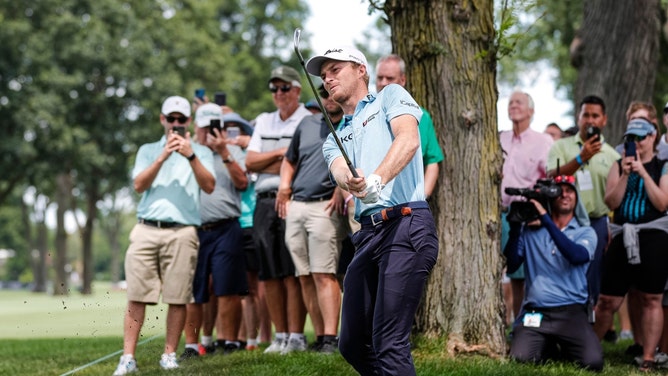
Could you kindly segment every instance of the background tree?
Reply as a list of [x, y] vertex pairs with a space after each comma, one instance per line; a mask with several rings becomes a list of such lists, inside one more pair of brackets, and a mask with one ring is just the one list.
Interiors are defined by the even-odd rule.
[[440, 143], [446, 155], [435, 197], [435, 213], [440, 242], [440, 255], [427, 285], [424, 302], [417, 316], [417, 329], [430, 337], [447, 336], [447, 353], [475, 351], [496, 355], [505, 354], [501, 292], [502, 257], [499, 251], [500, 218], [499, 183], [501, 156], [497, 133], [496, 102], [496, 55], [492, 0], [462, 1], [429, 1], [387, 0], [382, 6], [392, 31], [392, 50], [407, 60], [408, 91], [432, 114]]
[[[608, 108], [609, 126], [603, 131], [612, 143], [619, 143], [626, 124], [624, 113], [630, 102], [634, 100], [651, 101], [658, 109], [662, 109], [668, 98], [668, 47], [666, 41], [666, 3], [658, 0], [618, 1], [613, 3], [596, 0], [580, 0], [560, 1], [539, 0], [530, 2], [531, 6], [520, 8], [526, 11], [514, 26], [517, 43], [511, 58], [501, 59], [500, 80], [515, 85], [526, 71], [536, 70], [537, 64], [547, 64], [557, 69], [556, 82], [559, 87], [565, 89], [568, 99], [572, 100], [575, 108], [584, 95], [596, 94], [605, 99]], [[527, 2], [517, 0], [514, 4]]]
[[578, 72], [574, 90], [574, 102], [578, 103], [587, 94], [597, 94], [605, 99], [609, 126], [606, 134], [613, 144], [620, 143], [627, 124], [625, 113], [628, 106], [633, 100], [652, 101], [659, 57], [660, 19], [661, 11], [658, 0], [619, 1], [612, 6], [606, 0], [590, 0], [585, 2], [583, 24], [571, 46], [571, 60]]
[[91, 1], [79, 0], [13, 2], [0, 0], [0, 85], [10, 89], [0, 96], [0, 114], [10, 126], [0, 143], [0, 151], [10, 157], [0, 160], [0, 165], [7, 173], [0, 176], [0, 206], [17, 187], [34, 186], [39, 194], [49, 197], [57, 206], [55, 247], [56, 293], [67, 293], [67, 278], [63, 271], [68, 260], [68, 238], [64, 226], [66, 213], [78, 213], [83, 265], [83, 293], [90, 293], [94, 267], [93, 232], [98, 215], [97, 203], [105, 196], [129, 185], [129, 171], [139, 145], [159, 138], [164, 131], [158, 122], [160, 104], [167, 95], [179, 94], [189, 98], [196, 87], [205, 87], [211, 97], [216, 90], [227, 90], [230, 105], [250, 120], [260, 112], [274, 109], [270, 93], [266, 90], [267, 76], [272, 67], [284, 63], [297, 65], [293, 54], [278, 55], [278, 51], [289, 51], [293, 31], [308, 10], [301, 0], [228, 1], [224, 2], [195, 0], [125, 3], [108, 0]]

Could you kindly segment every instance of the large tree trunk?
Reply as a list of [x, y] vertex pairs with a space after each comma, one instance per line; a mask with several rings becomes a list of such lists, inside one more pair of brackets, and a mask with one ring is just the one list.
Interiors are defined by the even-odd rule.
[[432, 114], [438, 137], [446, 158], [442, 165], [436, 192], [435, 215], [439, 236], [440, 254], [427, 286], [423, 303], [416, 318], [417, 330], [429, 336], [447, 336], [447, 350], [449, 354], [475, 351], [494, 356], [505, 354], [505, 344], [501, 282], [503, 263], [500, 251], [500, 207], [499, 184], [502, 161], [497, 130], [496, 104], [498, 95], [496, 85], [496, 64], [494, 47], [493, 0], [414, 1], [406, 0], [387, 0], [384, 8], [391, 26], [393, 50], [407, 61], [408, 90]]
[[652, 101], [659, 55], [660, 21], [661, 12], [659, 0], [625, 0], [612, 2], [608, 0], [589, 0], [585, 2], [583, 24], [571, 48], [572, 60], [579, 71], [574, 93], [574, 100], [577, 105], [585, 95], [597, 95], [605, 100], [608, 117], [608, 125], [603, 133], [613, 145], [620, 143], [627, 124], [625, 114], [627, 108], [632, 101]]
[[56, 176], [56, 201], [57, 205], [56, 218], [56, 234], [55, 245], [56, 255], [54, 267], [55, 269], [55, 277], [53, 295], [68, 295], [68, 285], [67, 274], [65, 268], [67, 261], [67, 235], [65, 227], [65, 214], [70, 205], [68, 203], [70, 203], [72, 186], [71, 177], [68, 173], [62, 173]]

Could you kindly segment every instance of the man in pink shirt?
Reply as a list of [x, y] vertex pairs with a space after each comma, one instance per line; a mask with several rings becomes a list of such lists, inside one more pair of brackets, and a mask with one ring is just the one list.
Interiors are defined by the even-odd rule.
[[[512, 130], [500, 132], [499, 136], [504, 158], [503, 171], [503, 176], [501, 184], [501, 195], [504, 211], [502, 215], [502, 239], [501, 250], [505, 247], [508, 237], [509, 227], [506, 220], [507, 209], [512, 201], [521, 200], [520, 196], [510, 196], [505, 193], [505, 187], [522, 188], [532, 188], [538, 180], [546, 177], [548, 152], [554, 141], [549, 135], [529, 129], [534, 113], [534, 102], [528, 94], [517, 90], [510, 97], [508, 108], [508, 114], [513, 126]], [[513, 317], [517, 317], [520, 311], [524, 293], [524, 270], [523, 266], [509, 276], [511, 280]]]

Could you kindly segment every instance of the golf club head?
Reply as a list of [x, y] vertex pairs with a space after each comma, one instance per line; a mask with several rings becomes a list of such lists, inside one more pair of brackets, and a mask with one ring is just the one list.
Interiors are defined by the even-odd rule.
[[294, 49], [302, 65], [304, 64], [304, 61], [299, 49], [299, 47], [300, 37], [301, 31], [298, 27], [294, 32], [294, 36], [293, 40], [294, 44]]

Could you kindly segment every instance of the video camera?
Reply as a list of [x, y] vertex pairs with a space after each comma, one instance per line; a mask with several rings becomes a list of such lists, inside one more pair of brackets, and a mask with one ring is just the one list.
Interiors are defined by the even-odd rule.
[[[561, 195], [561, 187], [552, 179], [539, 179], [533, 188], [516, 188], [506, 187], [504, 191], [507, 195], [525, 197], [527, 200], [534, 199], [538, 201], [547, 209], [549, 201]], [[539, 215], [534, 204], [528, 201], [515, 201], [511, 203], [507, 219], [510, 222], [524, 223], [537, 219]]]

